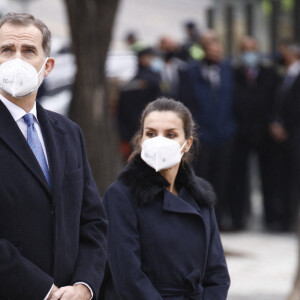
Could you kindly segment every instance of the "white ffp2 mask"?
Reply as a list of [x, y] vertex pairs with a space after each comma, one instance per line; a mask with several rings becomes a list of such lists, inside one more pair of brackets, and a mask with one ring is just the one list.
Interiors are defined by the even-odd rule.
[[146, 139], [142, 144], [141, 158], [150, 166], [155, 169], [156, 172], [159, 172], [161, 170], [173, 167], [180, 162], [183, 155], [182, 151], [187, 141], [185, 141], [181, 148], [180, 144], [178, 142], [161, 136], [157, 136], [157, 137]]
[[17, 58], [3, 63], [0, 66], [0, 88], [6, 93], [11, 96], [16, 97], [23, 97], [28, 95], [32, 93], [38, 89], [43, 80], [44, 76], [44, 72], [42, 72], [48, 59], [47, 57], [45, 61], [39, 72], [30, 64], [21, 59]]

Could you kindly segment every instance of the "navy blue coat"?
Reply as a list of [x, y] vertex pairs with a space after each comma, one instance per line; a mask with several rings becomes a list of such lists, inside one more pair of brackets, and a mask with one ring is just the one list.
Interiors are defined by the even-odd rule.
[[[117, 291], [123, 300], [160, 300], [164, 299], [173, 300], [219, 300], [226, 299], [230, 281], [223, 250], [212, 204], [214, 194], [209, 184], [205, 181], [195, 176], [189, 166], [181, 167], [177, 176], [176, 185], [179, 195], [177, 196], [167, 191], [168, 182], [158, 173], [144, 163], [138, 155], [133, 160], [121, 174], [118, 180], [109, 187], [104, 196], [104, 203], [109, 221], [108, 240], [108, 258], [114, 284]], [[111, 299], [107, 297], [103, 299]]]
[[40, 300], [44, 298], [54, 282], [57, 286], [71, 285], [75, 282], [84, 281], [92, 288], [96, 298], [103, 275], [106, 258], [106, 239], [107, 221], [101, 200], [91, 174], [82, 134], [79, 126], [62, 116], [45, 110], [37, 103], [37, 114], [46, 146], [49, 164], [51, 181], [50, 189], [40, 167], [29, 145], [8, 110], [0, 100], [0, 279], [0, 299], [21, 299]]
[[180, 72], [180, 100], [189, 108], [192, 113], [193, 117], [199, 126], [199, 138], [201, 143], [205, 145], [219, 146], [233, 138], [235, 133], [236, 127], [233, 111], [234, 89], [234, 81], [233, 72], [229, 63], [223, 60], [218, 66], [220, 74], [220, 84], [217, 88], [213, 88], [210, 83], [203, 75], [202, 70], [205, 64], [204, 62], [193, 64], [188, 68]]

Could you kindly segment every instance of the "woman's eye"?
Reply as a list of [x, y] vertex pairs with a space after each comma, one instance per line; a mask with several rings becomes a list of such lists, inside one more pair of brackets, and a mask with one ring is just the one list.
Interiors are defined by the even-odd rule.
[[173, 133], [168, 133], [167, 136], [169, 138], [174, 138], [177, 136]]
[[148, 137], [154, 137], [155, 136], [154, 132], [147, 132], [146, 135]]

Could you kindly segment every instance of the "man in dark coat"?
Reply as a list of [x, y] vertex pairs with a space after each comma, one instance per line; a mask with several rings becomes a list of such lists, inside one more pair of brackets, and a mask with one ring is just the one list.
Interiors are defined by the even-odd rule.
[[32, 300], [55, 299], [96, 299], [103, 275], [106, 257], [106, 236], [107, 222], [104, 210], [88, 163], [83, 136], [79, 126], [61, 115], [45, 110], [35, 101], [38, 87], [44, 77], [50, 73], [54, 66], [54, 59], [50, 57], [51, 34], [45, 24], [28, 14], [7, 14], [0, 21], [0, 160], [0, 299], [28, 299]]
[[220, 229], [227, 229], [230, 225], [228, 221], [230, 217], [229, 188], [230, 182], [235, 126], [233, 115], [233, 96], [234, 88], [233, 73], [230, 64], [226, 61], [222, 59], [222, 46], [216, 36], [213, 36], [210, 30], [207, 35], [203, 33], [202, 37], [204, 41], [203, 46], [205, 53], [205, 57], [202, 61], [191, 66], [184, 71], [180, 71], [180, 98], [192, 113], [195, 120], [199, 125], [199, 131], [200, 149], [198, 157], [194, 166], [197, 175], [206, 179], [212, 184], [217, 194], [218, 202], [216, 209], [216, 214]]
[[155, 56], [154, 49], [147, 47], [137, 52], [138, 60], [138, 69], [136, 74], [133, 79], [132, 79], [122, 87], [120, 94], [118, 113], [118, 125], [121, 142], [123, 158], [127, 159], [131, 152], [130, 141], [138, 129], [140, 116], [142, 111], [148, 102], [152, 101], [158, 97], [161, 93], [160, 86], [160, 73], [152, 67]]
[[281, 205], [278, 209], [278, 220], [280, 227], [279, 229], [286, 230], [296, 230], [298, 212], [300, 197], [300, 106], [300, 46], [292, 41], [283, 41], [280, 46], [280, 51], [286, 67], [286, 73], [281, 85], [278, 90], [274, 110], [274, 117], [270, 129], [273, 138], [277, 145], [276, 149], [278, 153], [276, 161], [279, 176], [276, 186], [280, 188], [280, 193]]
[[273, 161], [271, 157], [273, 143], [270, 138], [268, 128], [271, 116], [270, 115], [275, 96], [276, 87], [278, 83], [278, 78], [274, 69], [263, 62], [261, 55], [258, 51], [258, 46], [257, 41], [253, 38], [248, 36], [243, 38], [241, 45], [241, 52], [239, 64], [235, 67], [235, 92], [234, 109], [237, 126], [237, 133], [235, 142], [233, 180], [236, 184], [233, 185], [232, 205], [232, 215], [233, 227], [236, 229], [243, 229], [246, 224], [247, 217], [250, 213], [250, 192], [249, 188], [250, 180], [249, 172], [250, 158], [251, 153], [257, 154], [262, 184], [265, 212], [265, 219], [267, 226], [275, 221], [276, 217], [274, 213], [274, 208], [277, 204], [276, 199], [272, 194], [272, 190], [274, 190], [272, 168]]

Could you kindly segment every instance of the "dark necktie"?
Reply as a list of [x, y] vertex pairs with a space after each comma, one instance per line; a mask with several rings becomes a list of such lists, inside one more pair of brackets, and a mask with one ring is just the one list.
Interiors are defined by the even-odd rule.
[[50, 185], [50, 177], [49, 170], [46, 159], [45, 154], [43, 150], [42, 145], [39, 139], [38, 134], [34, 126], [34, 118], [33, 114], [29, 113], [22, 117], [27, 125], [27, 141], [31, 148], [43, 172], [46, 178], [49, 185]]

